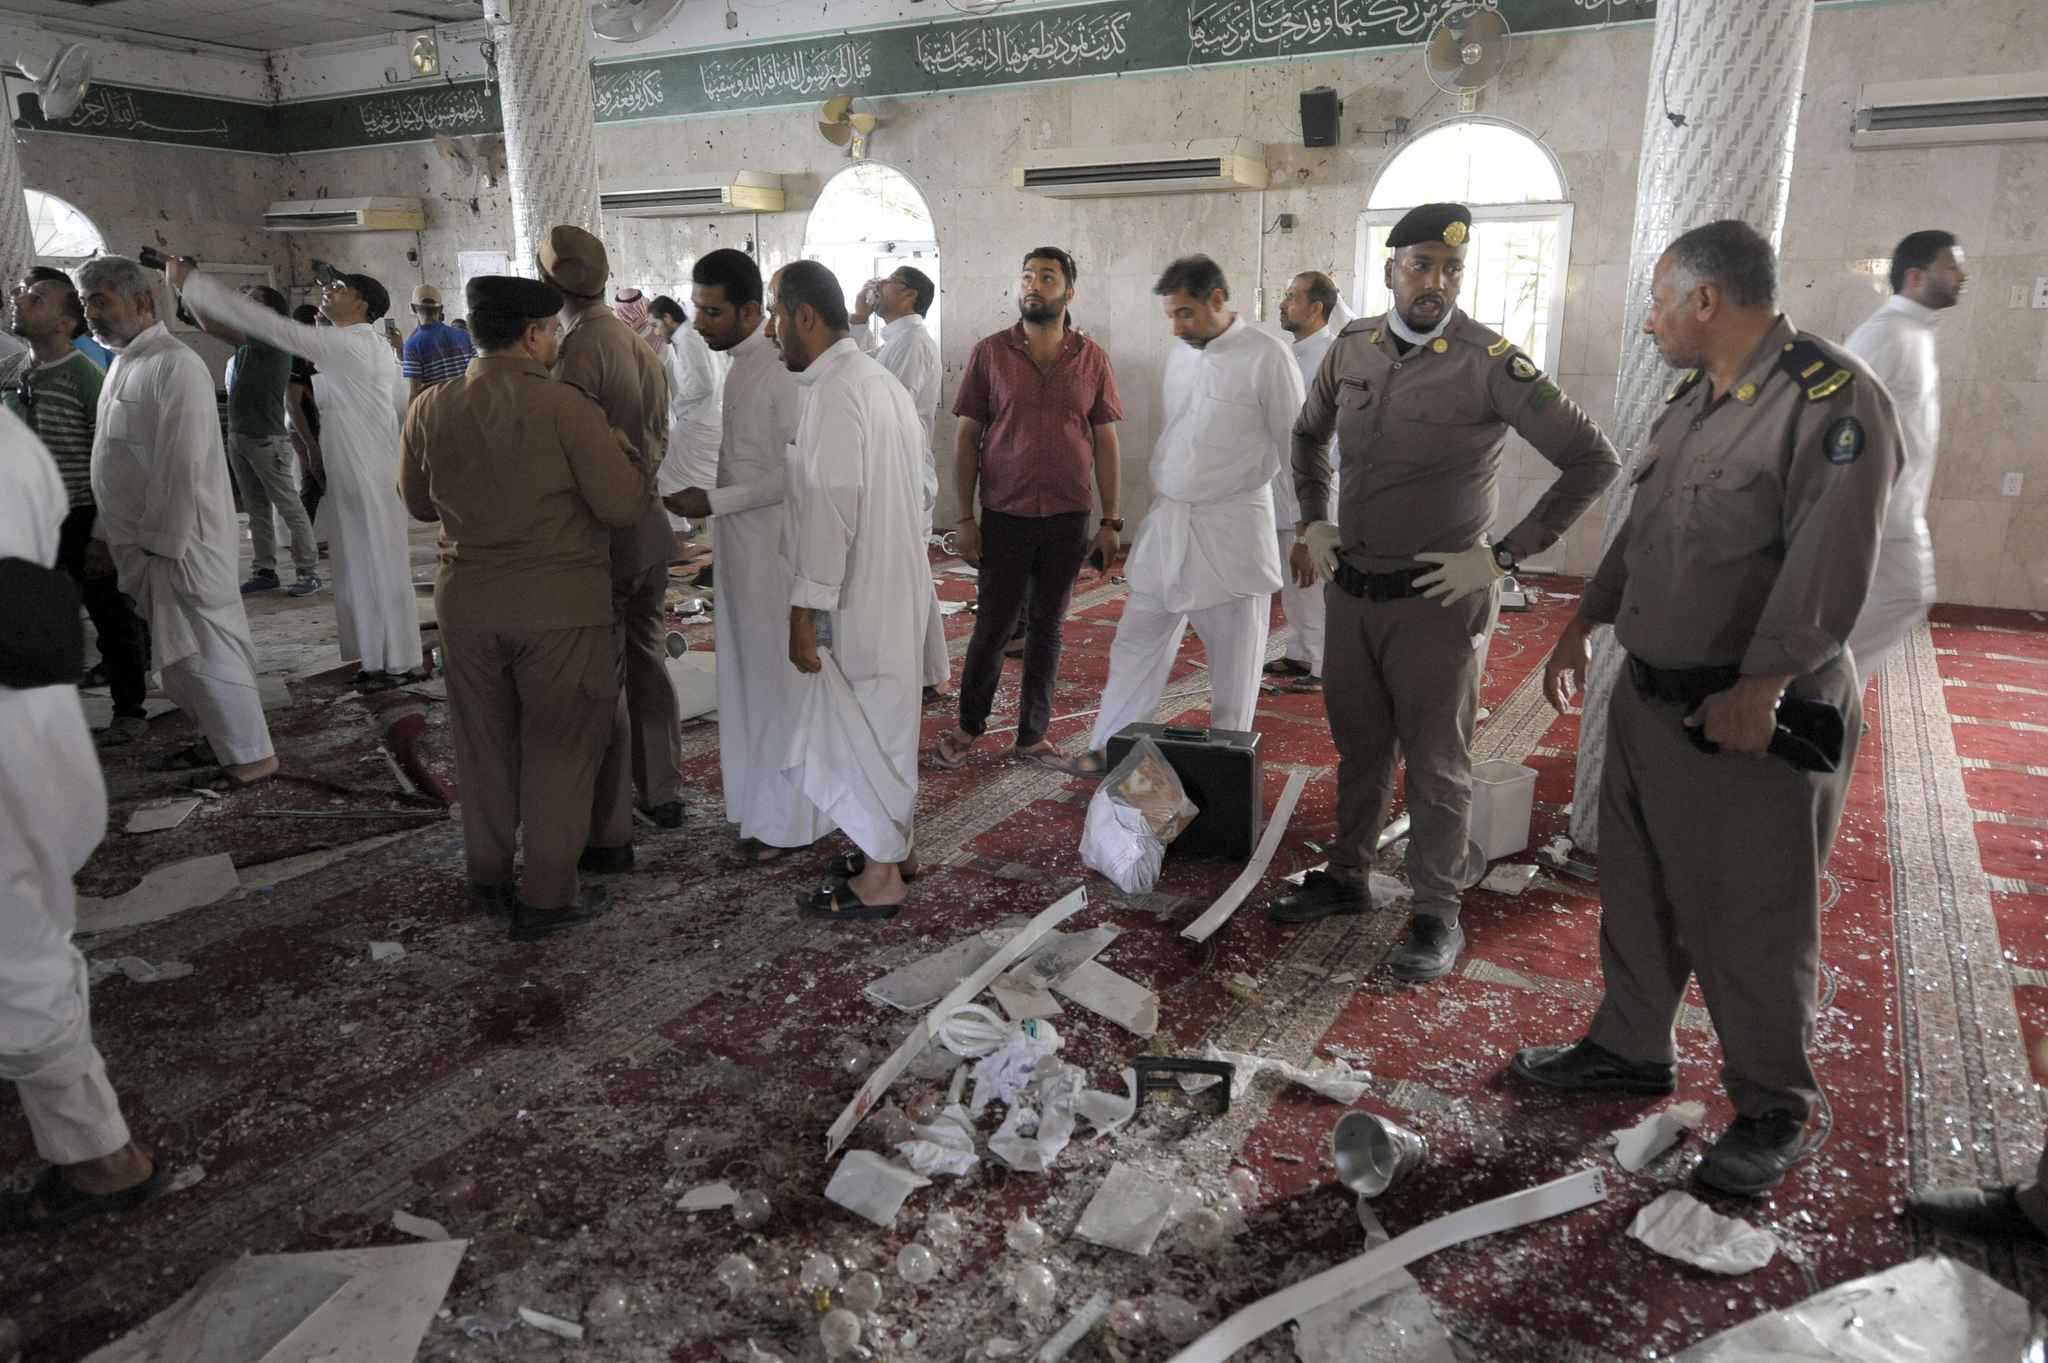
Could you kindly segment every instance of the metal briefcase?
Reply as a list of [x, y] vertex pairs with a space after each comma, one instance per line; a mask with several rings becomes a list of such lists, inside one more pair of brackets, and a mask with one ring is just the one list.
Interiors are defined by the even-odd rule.
[[1258, 733], [1133, 723], [1111, 738], [1107, 751], [1108, 768], [1114, 769], [1138, 739], [1148, 737], [1157, 742], [1200, 813], [1168, 848], [1168, 853], [1248, 861], [1260, 837], [1262, 814], [1261, 737]]

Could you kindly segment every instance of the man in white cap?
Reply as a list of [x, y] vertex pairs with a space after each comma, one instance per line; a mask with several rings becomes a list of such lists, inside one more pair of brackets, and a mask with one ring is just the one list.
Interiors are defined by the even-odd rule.
[[445, 323], [442, 293], [437, 288], [422, 284], [413, 290], [411, 308], [419, 324], [406, 339], [401, 352], [401, 369], [409, 384], [409, 398], [416, 399], [424, 390], [464, 374], [476, 352], [470, 333]]

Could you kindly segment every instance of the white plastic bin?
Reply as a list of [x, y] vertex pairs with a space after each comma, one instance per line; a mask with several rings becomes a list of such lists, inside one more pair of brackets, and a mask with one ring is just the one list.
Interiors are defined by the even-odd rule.
[[1497, 759], [1479, 762], [1473, 766], [1473, 793], [1469, 837], [1482, 848], [1488, 862], [1519, 853], [1529, 846], [1535, 770], [1515, 762]]

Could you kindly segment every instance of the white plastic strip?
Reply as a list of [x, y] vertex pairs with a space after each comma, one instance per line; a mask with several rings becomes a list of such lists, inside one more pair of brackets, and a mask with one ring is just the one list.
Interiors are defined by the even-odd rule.
[[1593, 1166], [1566, 1177], [1437, 1218], [1355, 1258], [1251, 1304], [1173, 1356], [1169, 1363], [1222, 1363], [1246, 1344], [1338, 1297], [1357, 1291], [1376, 1279], [1456, 1244], [1559, 1215], [1605, 1200], [1606, 1192], [1603, 1170]]
[[1182, 937], [1198, 942], [1207, 940], [1241, 905], [1261, 879], [1276, 853], [1307, 779], [1306, 773], [1298, 770], [1290, 775], [1254, 854], [1242, 873], [1208, 910], [1182, 930]]
[[836, 1155], [850, 1134], [898, 1077], [930, 1045], [932, 1019], [945, 1019], [980, 993], [997, 976], [1023, 957], [1044, 935], [1087, 907], [1086, 887], [1076, 889], [1041, 912], [971, 974], [940, 999], [881, 1066], [872, 1073], [828, 1130], [826, 1158]]

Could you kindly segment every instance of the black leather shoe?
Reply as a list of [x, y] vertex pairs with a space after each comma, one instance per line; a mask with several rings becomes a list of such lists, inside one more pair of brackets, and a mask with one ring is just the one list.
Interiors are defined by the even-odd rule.
[[467, 887], [468, 902], [471, 908], [494, 917], [506, 915], [515, 896], [514, 886], [510, 883], [486, 884], [472, 882]]
[[2015, 1239], [2039, 1243], [2048, 1242], [2048, 1235], [2027, 1216], [2017, 1199], [2017, 1186], [1941, 1190], [1908, 1196], [1905, 1209], [1924, 1224], [1945, 1232], [1987, 1239]]
[[1398, 981], [1419, 983], [1437, 979], [1451, 971], [1464, 947], [1466, 939], [1461, 927], [1430, 915], [1418, 914], [1411, 917], [1406, 938], [1388, 957], [1389, 970]]
[[1286, 923], [1307, 923], [1334, 915], [1359, 915], [1365, 911], [1369, 895], [1365, 884], [1340, 878], [1322, 870], [1312, 870], [1306, 874], [1300, 889], [1274, 900], [1268, 909], [1269, 919]]
[[1714, 1191], [1741, 1196], [1756, 1196], [1775, 1188], [1804, 1150], [1804, 1121], [1793, 1113], [1776, 1110], [1755, 1118], [1738, 1117], [1702, 1158], [1693, 1175], [1699, 1183]]
[[[679, 800], [649, 807], [646, 811], [649, 817], [658, 828], [665, 830], [673, 830], [681, 828], [685, 821], [685, 804]], [[626, 865], [631, 866], [631, 859], [629, 855]], [[630, 853], [631, 848], [625, 849]]]
[[510, 903], [511, 923], [509, 935], [511, 940], [523, 942], [537, 940], [568, 928], [589, 922], [609, 911], [609, 890], [594, 886], [581, 888], [575, 906], [555, 909], [537, 909], [515, 899]]
[[933, 685], [928, 685], [923, 688], [921, 704], [926, 707], [948, 703], [955, 698], [948, 693], [943, 692], [940, 687]]
[[578, 861], [578, 871], [596, 874], [618, 874], [631, 870], [635, 860], [633, 847], [629, 845], [617, 847], [587, 846]]
[[1610, 1091], [1662, 1096], [1676, 1092], [1676, 1070], [1673, 1064], [1629, 1060], [1585, 1038], [1571, 1045], [1547, 1045], [1518, 1050], [1509, 1067], [1513, 1073], [1530, 1082], [1547, 1088], [1576, 1091]]

